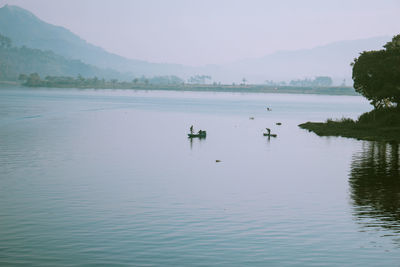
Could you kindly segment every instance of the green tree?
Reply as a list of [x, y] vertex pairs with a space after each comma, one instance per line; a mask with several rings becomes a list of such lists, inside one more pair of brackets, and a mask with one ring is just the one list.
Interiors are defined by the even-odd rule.
[[0, 34], [0, 47], [10, 48], [12, 46], [12, 42], [10, 38], [7, 37]]
[[28, 78], [29, 77], [25, 74], [20, 74], [18, 78], [18, 80], [22, 81], [26, 81]]
[[358, 58], [356, 58], [352, 64], [353, 70], [352, 77], [354, 81], [354, 86], [355, 90], [367, 98], [375, 108], [380, 108], [392, 106], [394, 104], [398, 105], [400, 102], [400, 35], [398, 35], [393, 37], [392, 41], [383, 46], [385, 49], [377, 51], [363, 51]]
[[41, 84], [42, 82], [40, 77], [38, 73], [31, 73], [28, 78], [26, 82], [27, 85], [30, 86], [34, 87], [41, 86]]
[[319, 76], [315, 78], [313, 82], [313, 86], [316, 86], [327, 87], [331, 86], [333, 82], [332, 83], [332, 78], [328, 76]]
[[85, 80], [85, 78], [80, 74], [78, 74], [77, 79], [80, 83], [83, 83]]
[[211, 80], [212, 78], [211, 76], [207, 75], [193, 75], [195, 76], [191, 76], [188, 80], [189, 83], [196, 84], [206, 84], [207, 82], [207, 80]]

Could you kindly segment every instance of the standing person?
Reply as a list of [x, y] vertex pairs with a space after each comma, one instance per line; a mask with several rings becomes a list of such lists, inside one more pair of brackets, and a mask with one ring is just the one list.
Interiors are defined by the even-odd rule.
[[191, 125], [190, 129], [190, 133], [193, 134], [193, 125]]

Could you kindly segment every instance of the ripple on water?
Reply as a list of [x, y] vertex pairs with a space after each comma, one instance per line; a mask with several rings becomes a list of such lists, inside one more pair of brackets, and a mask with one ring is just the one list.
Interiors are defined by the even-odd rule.
[[[249, 95], [176, 92], [152, 94], [112, 91], [38, 91], [0, 93], [0, 265], [70, 266], [74, 265], [207, 266], [211, 265], [242, 266], [251, 265], [268, 266], [395, 266], [399, 261], [398, 166], [396, 162], [396, 147], [342, 138], [320, 138], [298, 128], [297, 124], [308, 120], [347, 116], [355, 117], [369, 108], [360, 98], [253, 94]], [[205, 140], [190, 142], [185, 135], [192, 124], [210, 133]], [[275, 129], [279, 137], [268, 142], [262, 135], [262, 130], [278, 121], [283, 125]], [[266, 103], [273, 108], [273, 112], [265, 112]], [[221, 159], [223, 164], [216, 164], [215, 159]]]

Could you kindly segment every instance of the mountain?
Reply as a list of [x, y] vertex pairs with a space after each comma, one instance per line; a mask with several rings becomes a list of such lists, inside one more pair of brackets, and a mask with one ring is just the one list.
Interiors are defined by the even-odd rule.
[[5, 5], [0, 10], [0, 34], [8, 37], [12, 39], [14, 44], [18, 46], [25, 46], [42, 50], [49, 50], [68, 59], [79, 60], [92, 65], [102, 68], [110, 68], [122, 72], [129, 72], [136, 76], [145, 75], [159, 75], [184, 74], [186, 69], [184, 66], [176, 64], [163, 64], [151, 63], [144, 61], [129, 59], [110, 53], [99, 47], [91, 44], [82, 39], [65, 28], [49, 24], [39, 19], [33, 14], [26, 10], [16, 6]]
[[87, 42], [63, 27], [55, 26], [44, 22], [28, 11], [16, 6], [6, 5], [0, 9], [0, 34], [10, 37], [17, 46], [23, 46], [44, 50], [49, 50], [64, 57], [68, 60], [80, 60], [84, 63], [93, 65], [97, 67], [111, 69], [121, 72], [131, 74], [126, 76], [137, 76], [175, 75], [186, 79], [195, 74], [203, 74], [212, 76], [213, 81], [225, 83], [240, 82], [245, 77], [249, 83], [263, 83], [267, 80], [282, 81], [288, 82], [293, 79], [300, 79], [318, 76], [329, 76], [333, 78], [335, 84], [340, 84], [345, 78], [348, 84], [352, 84], [350, 63], [364, 50], [374, 50], [381, 49], [386, 42], [390, 41], [391, 37], [386, 36], [364, 39], [337, 42], [313, 48], [293, 51], [281, 51], [267, 55], [263, 57], [237, 61], [229, 64], [219, 65], [208, 65], [200, 67], [193, 67], [176, 64], [161, 64], [125, 58], [108, 52], [101, 48]]
[[371, 50], [380, 50], [385, 43], [391, 40], [390, 35], [372, 38], [337, 42], [326, 45], [313, 48], [294, 51], [280, 51], [263, 57], [238, 61], [224, 66], [224, 71], [233, 75], [235, 74], [244, 77], [251, 82], [262, 82], [266, 80], [282, 80], [299, 79], [307, 77], [322, 76], [331, 76], [338, 83], [345, 79], [351, 82], [351, 68], [350, 64], [362, 51]]
[[112, 70], [101, 69], [91, 65], [83, 63], [79, 60], [67, 59], [50, 51], [45, 51], [37, 49], [32, 49], [24, 46], [20, 47], [13, 47], [11, 40], [4, 36], [0, 35], [0, 40], [9, 40], [9, 44], [6, 45], [1, 42], [0, 47], [0, 80], [16, 81], [20, 74], [38, 73], [41, 77], [50, 76], [71, 76], [75, 77], [80, 74], [84, 77], [93, 77], [95, 76], [108, 79], [114, 78], [121, 79], [133, 78]]
[[280, 51], [261, 57], [241, 60], [222, 65], [209, 65], [196, 68], [197, 73], [206, 73], [212, 76], [213, 80], [228, 83], [234, 82], [241, 83], [244, 77], [249, 83], [258, 84], [262, 84], [268, 80], [289, 82], [289, 81], [298, 79], [311, 78], [318, 76], [331, 76], [335, 85], [341, 85], [345, 79], [347, 85], [352, 85], [352, 68], [350, 65], [359, 55], [362, 51], [378, 50], [382, 49], [384, 44], [392, 40], [392, 36], [379, 36], [379, 37], [351, 40], [340, 41], [308, 49], [303, 49], [291, 51]]

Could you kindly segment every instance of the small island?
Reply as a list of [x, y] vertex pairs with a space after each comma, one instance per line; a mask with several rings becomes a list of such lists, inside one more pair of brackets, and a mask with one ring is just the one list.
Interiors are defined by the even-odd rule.
[[298, 126], [313, 132], [321, 136], [338, 136], [354, 138], [362, 140], [400, 142], [400, 64], [400, 35], [395, 35], [391, 41], [384, 45], [384, 49], [377, 51], [365, 51], [351, 64], [353, 68], [353, 73], [354, 87], [356, 91], [368, 99], [375, 108], [371, 111], [363, 114], [356, 120], [345, 118], [338, 120], [329, 119], [325, 122], [306, 122]]

